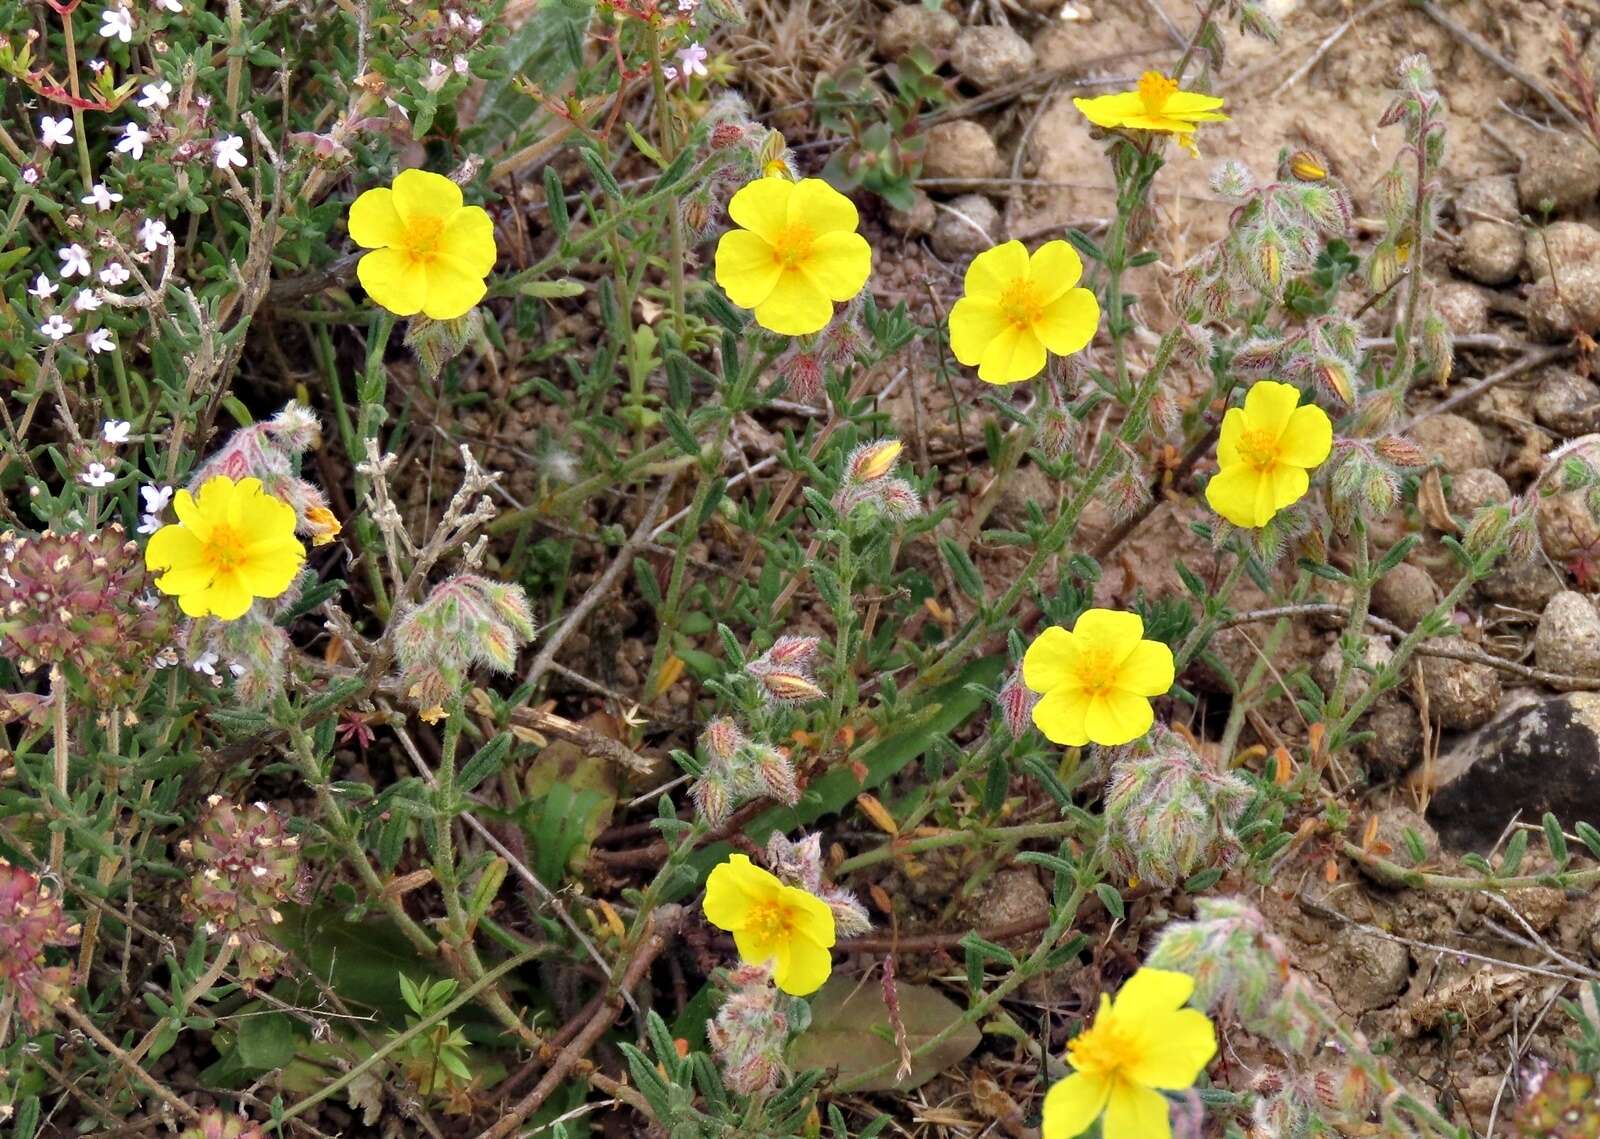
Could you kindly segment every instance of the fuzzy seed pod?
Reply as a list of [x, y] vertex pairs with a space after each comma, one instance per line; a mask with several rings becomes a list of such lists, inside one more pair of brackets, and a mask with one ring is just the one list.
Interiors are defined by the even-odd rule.
[[447, 703], [466, 687], [468, 670], [480, 663], [500, 672], [512, 670], [518, 650], [535, 636], [535, 626], [528, 600], [519, 585], [498, 582], [473, 574], [460, 574], [441, 583], [431, 591], [425, 601], [403, 617], [396, 631], [396, 655], [402, 671], [401, 679], [413, 701], [430, 709]]

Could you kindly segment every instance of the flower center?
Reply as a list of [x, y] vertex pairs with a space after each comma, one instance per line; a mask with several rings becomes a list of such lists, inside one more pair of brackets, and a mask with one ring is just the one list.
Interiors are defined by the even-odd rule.
[[1162, 112], [1170, 96], [1178, 90], [1177, 83], [1158, 72], [1146, 71], [1141, 78], [1138, 87], [1138, 92], [1147, 114], [1158, 115]]
[[1108, 649], [1098, 647], [1079, 650], [1075, 667], [1075, 676], [1084, 693], [1091, 697], [1102, 695], [1114, 688], [1119, 673], [1118, 662]]
[[1074, 1066], [1078, 1071], [1103, 1077], [1114, 1075], [1137, 1060], [1141, 1051], [1138, 1041], [1125, 1032], [1103, 1012], [1096, 1024], [1073, 1039], [1068, 1045], [1068, 1052]]
[[747, 930], [760, 941], [770, 941], [787, 935], [790, 931], [791, 921], [790, 908], [775, 900], [755, 903], [748, 914], [745, 925]]
[[1279, 463], [1279, 439], [1277, 434], [1261, 429], [1247, 429], [1241, 435], [1237, 444], [1239, 454], [1244, 463], [1259, 472], [1267, 472]]
[[215, 576], [223, 576], [232, 572], [246, 560], [245, 548], [247, 544], [245, 536], [226, 523], [213, 524], [203, 546], [202, 560]]
[[811, 227], [802, 222], [794, 222], [788, 224], [782, 229], [773, 245], [773, 254], [776, 261], [786, 270], [798, 267], [810, 258], [816, 236]]
[[1000, 294], [998, 306], [1004, 319], [1018, 329], [1030, 329], [1041, 319], [1043, 308], [1032, 282], [1026, 278], [1016, 278]]
[[407, 223], [406, 242], [406, 252], [415, 260], [429, 260], [437, 253], [444, 226], [444, 219], [436, 216], [421, 216], [412, 219]]

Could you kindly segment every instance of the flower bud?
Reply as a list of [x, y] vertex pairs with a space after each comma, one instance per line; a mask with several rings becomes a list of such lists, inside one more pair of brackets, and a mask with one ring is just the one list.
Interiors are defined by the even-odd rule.
[[1374, 448], [1379, 457], [1398, 468], [1407, 469], [1419, 468], [1427, 465], [1428, 459], [1418, 444], [1406, 436], [1398, 435], [1387, 435], [1374, 442]]
[[1453, 346], [1451, 333], [1445, 321], [1437, 313], [1429, 312], [1422, 322], [1422, 343], [1424, 354], [1432, 364], [1435, 382], [1441, 385], [1447, 383], [1453, 371]]
[[998, 702], [1003, 722], [1013, 739], [1022, 739], [1032, 727], [1032, 710], [1039, 697], [1023, 683], [1020, 668], [1013, 672], [998, 694]]
[[1319, 388], [1348, 406], [1354, 402], [1354, 377], [1350, 365], [1344, 360], [1336, 356], [1324, 355], [1315, 360], [1312, 366], [1312, 374]]
[[423, 602], [403, 617], [395, 631], [396, 655], [402, 670], [401, 681], [419, 703], [426, 705], [444, 704], [466, 686], [468, 670], [475, 664], [484, 664], [498, 671], [510, 671], [520, 648], [534, 637], [535, 627], [528, 601], [520, 586], [493, 581], [475, 574], [460, 574], [437, 585]]
[[1287, 161], [1287, 171], [1296, 179], [1303, 182], [1318, 183], [1325, 181], [1328, 176], [1326, 162], [1317, 154], [1309, 150], [1301, 149], [1291, 154]]
[[1472, 518], [1462, 539], [1462, 543], [1468, 554], [1474, 558], [1482, 558], [1493, 554], [1505, 536], [1511, 520], [1510, 508], [1503, 504], [1491, 504], [1478, 509]]
[[738, 751], [748, 743], [747, 739], [731, 719], [724, 717], [719, 717], [708, 722], [700, 737], [700, 745], [710, 759], [715, 762], [727, 763], [731, 761]]
[[825, 391], [825, 371], [822, 359], [818, 353], [793, 347], [776, 364], [776, 375], [784, 382], [783, 395], [794, 402], [810, 406], [820, 404]]
[[1071, 449], [1076, 433], [1077, 421], [1062, 408], [1053, 405], [1046, 408], [1041, 416], [1039, 441], [1042, 452], [1053, 461], [1059, 462]]
[[887, 476], [893, 469], [903, 449], [903, 443], [895, 439], [886, 439], [860, 446], [853, 451], [847, 462], [847, 477], [861, 483], [874, 482]]

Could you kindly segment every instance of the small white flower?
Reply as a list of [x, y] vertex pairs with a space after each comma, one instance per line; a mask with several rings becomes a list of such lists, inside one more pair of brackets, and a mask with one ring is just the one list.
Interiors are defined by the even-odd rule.
[[100, 58], [93, 58], [88, 61], [88, 66], [93, 74], [99, 75], [107, 66], [107, 61]]
[[58, 145], [70, 145], [73, 141], [73, 121], [69, 118], [54, 118], [50, 116], [42, 116], [40, 124], [40, 141], [44, 147], [51, 149]]
[[98, 276], [102, 283], [110, 287], [117, 287], [127, 282], [131, 277], [130, 271], [119, 262], [111, 262], [99, 271]]
[[705, 48], [696, 42], [690, 44], [678, 52], [678, 58], [685, 79], [695, 76], [705, 77], [709, 74], [705, 64], [708, 54]]
[[21, 174], [22, 179], [26, 185], [35, 185], [40, 181], [41, 175], [39, 168], [35, 165], [30, 163], [22, 167]]
[[213, 143], [212, 151], [214, 163], [217, 169], [224, 170], [231, 166], [242, 169], [248, 164], [243, 154], [244, 140], [239, 135], [229, 135]]
[[123, 200], [123, 195], [109, 190], [103, 182], [97, 182], [91, 188], [89, 194], [81, 199], [82, 204], [95, 206], [99, 210], [105, 211], [110, 210], [113, 204]]
[[137, 238], [144, 246], [147, 252], [155, 252], [160, 246], [171, 246], [174, 242], [174, 238], [164, 222], [158, 219], [148, 218], [140, 227], [137, 233]]
[[77, 312], [91, 312], [100, 308], [103, 303], [102, 299], [92, 291], [88, 289], [81, 289], [73, 299], [72, 306]]
[[157, 0], [157, 6], [165, 11], [176, 14], [181, 14], [184, 9], [180, 0]]
[[[228, 666], [229, 671], [235, 678], [242, 677], [246, 671], [245, 666], [237, 662], [230, 662]], [[258, 867], [257, 869], [265, 870], [265, 868]]]
[[64, 279], [80, 275], [87, 278], [91, 272], [87, 250], [80, 244], [74, 243], [58, 250], [58, 256], [63, 264], [61, 274]]
[[57, 292], [57, 287], [45, 274], [41, 273], [36, 276], [34, 285], [28, 290], [29, 294], [40, 300], [48, 299]]
[[690, 14], [696, 10], [699, 0], [677, 0], [677, 8], [680, 13]]
[[144, 535], [152, 534], [161, 529], [165, 522], [158, 516], [151, 514], [143, 514], [135, 532]]
[[668, 83], [676, 80], [679, 73], [677, 68], [671, 65], [661, 65], [661, 73], [663, 77]]
[[213, 678], [216, 674], [215, 667], [219, 660], [219, 655], [213, 651], [206, 651], [193, 661], [191, 667], [196, 672]]
[[[89, 333], [87, 339], [87, 346], [94, 354], [103, 354], [113, 351], [116, 347], [115, 342], [110, 332], [103, 328], [97, 328]], [[111, 439], [108, 433], [107, 442], [115, 443], [125, 441], [128, 424], [122, 422], [123, 434], [123, 440]], [[111, 425], [107, 423], [108, 432]]]
[[158, 669], [164, 669], [174, 667], [178, 662], [178, 653], [174, 646], [169, 645], [163, 647], [156, 655], [153, 664]]
[[107, 469], [105, 465], [99, 462], [92, 462], [86, 471], [80, 474], [80, 481], [93, 488], [102, 488], [116, 480], [113, 472]]
[[137, 105], [144, 109], [158, 111], [167, 109], [170, 104], [170, 97], [173, 91], [172, 83], [163, 80], [145, 85], [141, 90], [141, 98], [137, 101]]
[[145, 511], [150, 514], [159, 516], [167, 509], [173, 496], [173, 487], [165, 485], [159, 486], [153, 484], [141, 487], [139, 492], [143, 502]]
[[128, 154], [135, 160], [141, 159], [144, 152], [144, 147], [151, 137], [150, 133], [141, 128], [137, 123], [129, 122], [124, 128], [122, 136], [115, 146], [116, 151]]
[[452, 61], [452, 69], [459, 75], [464, 76], [469, 73], [469, 62], [466, 56], [461, 54], [456, 54]]
[[100, 34], [108, 38], [115, 38], [126, 44], [131, 42], [133, 34], [133, 19], [131, 11], [121, 6], [114, 6], [103, 9]]
[[466, 22], [467, 30], [471, 35], [476, 36], [480, 35], [485, 27], [484, 22], [481, 18], [474, 16], [468, 16]]
[[121, 445], [127, 443], [131, 429], [130, 421], [114, 420], [106, 420], [102, 428], [102, 437], [106, 443], [113, 445]]
[[437, 93], [450, 76], [451, 71], [437, 59], [429, 60], [429, 73], [421, 82], [426, 91]]
[[58, 314], [53, 314], [45, 323], [38, 328], [40, 332], [56, 343], [73, 333], [73, 325]]

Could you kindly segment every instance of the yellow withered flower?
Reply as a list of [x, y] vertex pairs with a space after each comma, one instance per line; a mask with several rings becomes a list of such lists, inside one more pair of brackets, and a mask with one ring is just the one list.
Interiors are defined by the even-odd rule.
[[283, 594], [298, 576], [305, 557], [303, 544], [295, 537], [296, 516], [292, 506], [265, 493], [258, 478], [234, 479], [221, 475], [206, 480], [195, 497], [180, 489], [172, 500], [179, 522], [162, 526], [151, 538], [145, 552], [146, 567], [156, 576], [154, 583], [161, 592], [176, 596], [183, 612], [191, 617], [213, 616], [225, 621], [242, 617], [256, 598], [272, 599]]
[[1075, 1139], [1103, 1115], [1102, 1139], [1170, 1139], [1172, 1134], [1168, 1102], [1161, 1092], [1189, 1089], [1217, 1052], [1216, 1028], [1202, 1011], [1184, 1007], [1194, 989], [1194, 979], [1186, 974], [1142, 967], [1124, 985], [1114, 1000], [1103, 993], [1093, 1024], [1068, 1043], [1068, 1062], [1075, 1071], [1049, 1089], [1042, 1106], [1042, 1139]]
[[1143, 619], [1135, 613], [1090, 608], [1081, 615], [1071, 631], [1056, 625], [1045, 629], [1026, 650], [1022, 666], [1023, 681], [1030, 690], [1043, 696], [1033, 708], [1032, 719], [1050, 741], [1071, 747], [1091, 743], [1114, 747], [1144, 736], [1155, 720], [1150, 698], [1167, 693], [1175, 678], [1173, 651], [1165, 644], [1144, 639]]
[[783, 177], [760, 177], [744, 185], [729, 201], [729, 215], [738, 227], [722, 235], [715, 252], [715, 279], [735, 305], [753, 310], [757, 324], [771, 331], [795, 337], [821, 331], [833, 318], [833, 303], [847, 301], [859, 294], [871, 272], [871, 247], [856, 230], [860, 218], [852, 201], [818, 178], [791, 181]]
[[390, 188], [373, 188], [360, 195], [351, 206], [348, 224], [351, 237], [358, 244], [371, 250], [357, 264], [357, 277], [373, 301], [399, 317], [419, 314], [440, 321], [456, 319], [468, 313], [487, 294], [485, 279], [497, 257], [492, 220], [482, 207], [464, 205], [461, 189], [448, 178], [424, 170], [401, 171]]
[[1309, 471], [1322, 463], [1331, 452], [1332, 424], [1325, 411], [1314, 405], [1299, 406], [1301, 391], [1289, 384], [1262, 380], [1249, 388], [1243, 407], [1230, 408], [1223, 417], [1217, 451], [1220, 470], [1206, 485], [1206, 499], [1217, 513], [1238, 527], [1264, 527], [1278, 511], [1298, 501], [1309, 488]]
[[949, 315], [950, 348], [962, 365], [977, 365], [979, 379], [992, 384], [1007, 384], [1029, 379], [1042, 372], [1049, 352], [1062, 357], [1080, 351], [1092, 340], [1099, 323], [1100, 307], [1092, 291], [1077, 286], [1083, 271], [1081, 259], [1071, 244], [1061, 240], [1048, 241], [1031, 255], [1020, 241], [1012, 240], [978, 254], [969, 265], [964, 280], [965, 295], [955, 303]]
[[1181, 90], [1175, 81], [1158, 72], [1148, 70], [1142, 76], [1136, 90], [1089, 98], [1074, 98], [1074, 104], [1089, 121], [1104, 128], [1149, 131], [1171, 134], [1185, 149], [1197, 155], [1193, 135], [1200, 123], [1228, 121], [1229, 116], [1221, 112], [1223, 98]]
[[753, 864], [746, 855], [737, 853], [713, 869], [708, 878], [703, 908], [706, 918], [714, 925], [732, 934], [741, 959], [751, 965], [771, 964], [776, 987], [793, 996], [804, 996], [819, 990], [831, 972], [831, 950], [837, 933], [833, 912], [825, 902], [805, 890], [786, 885], [771, 873]]

